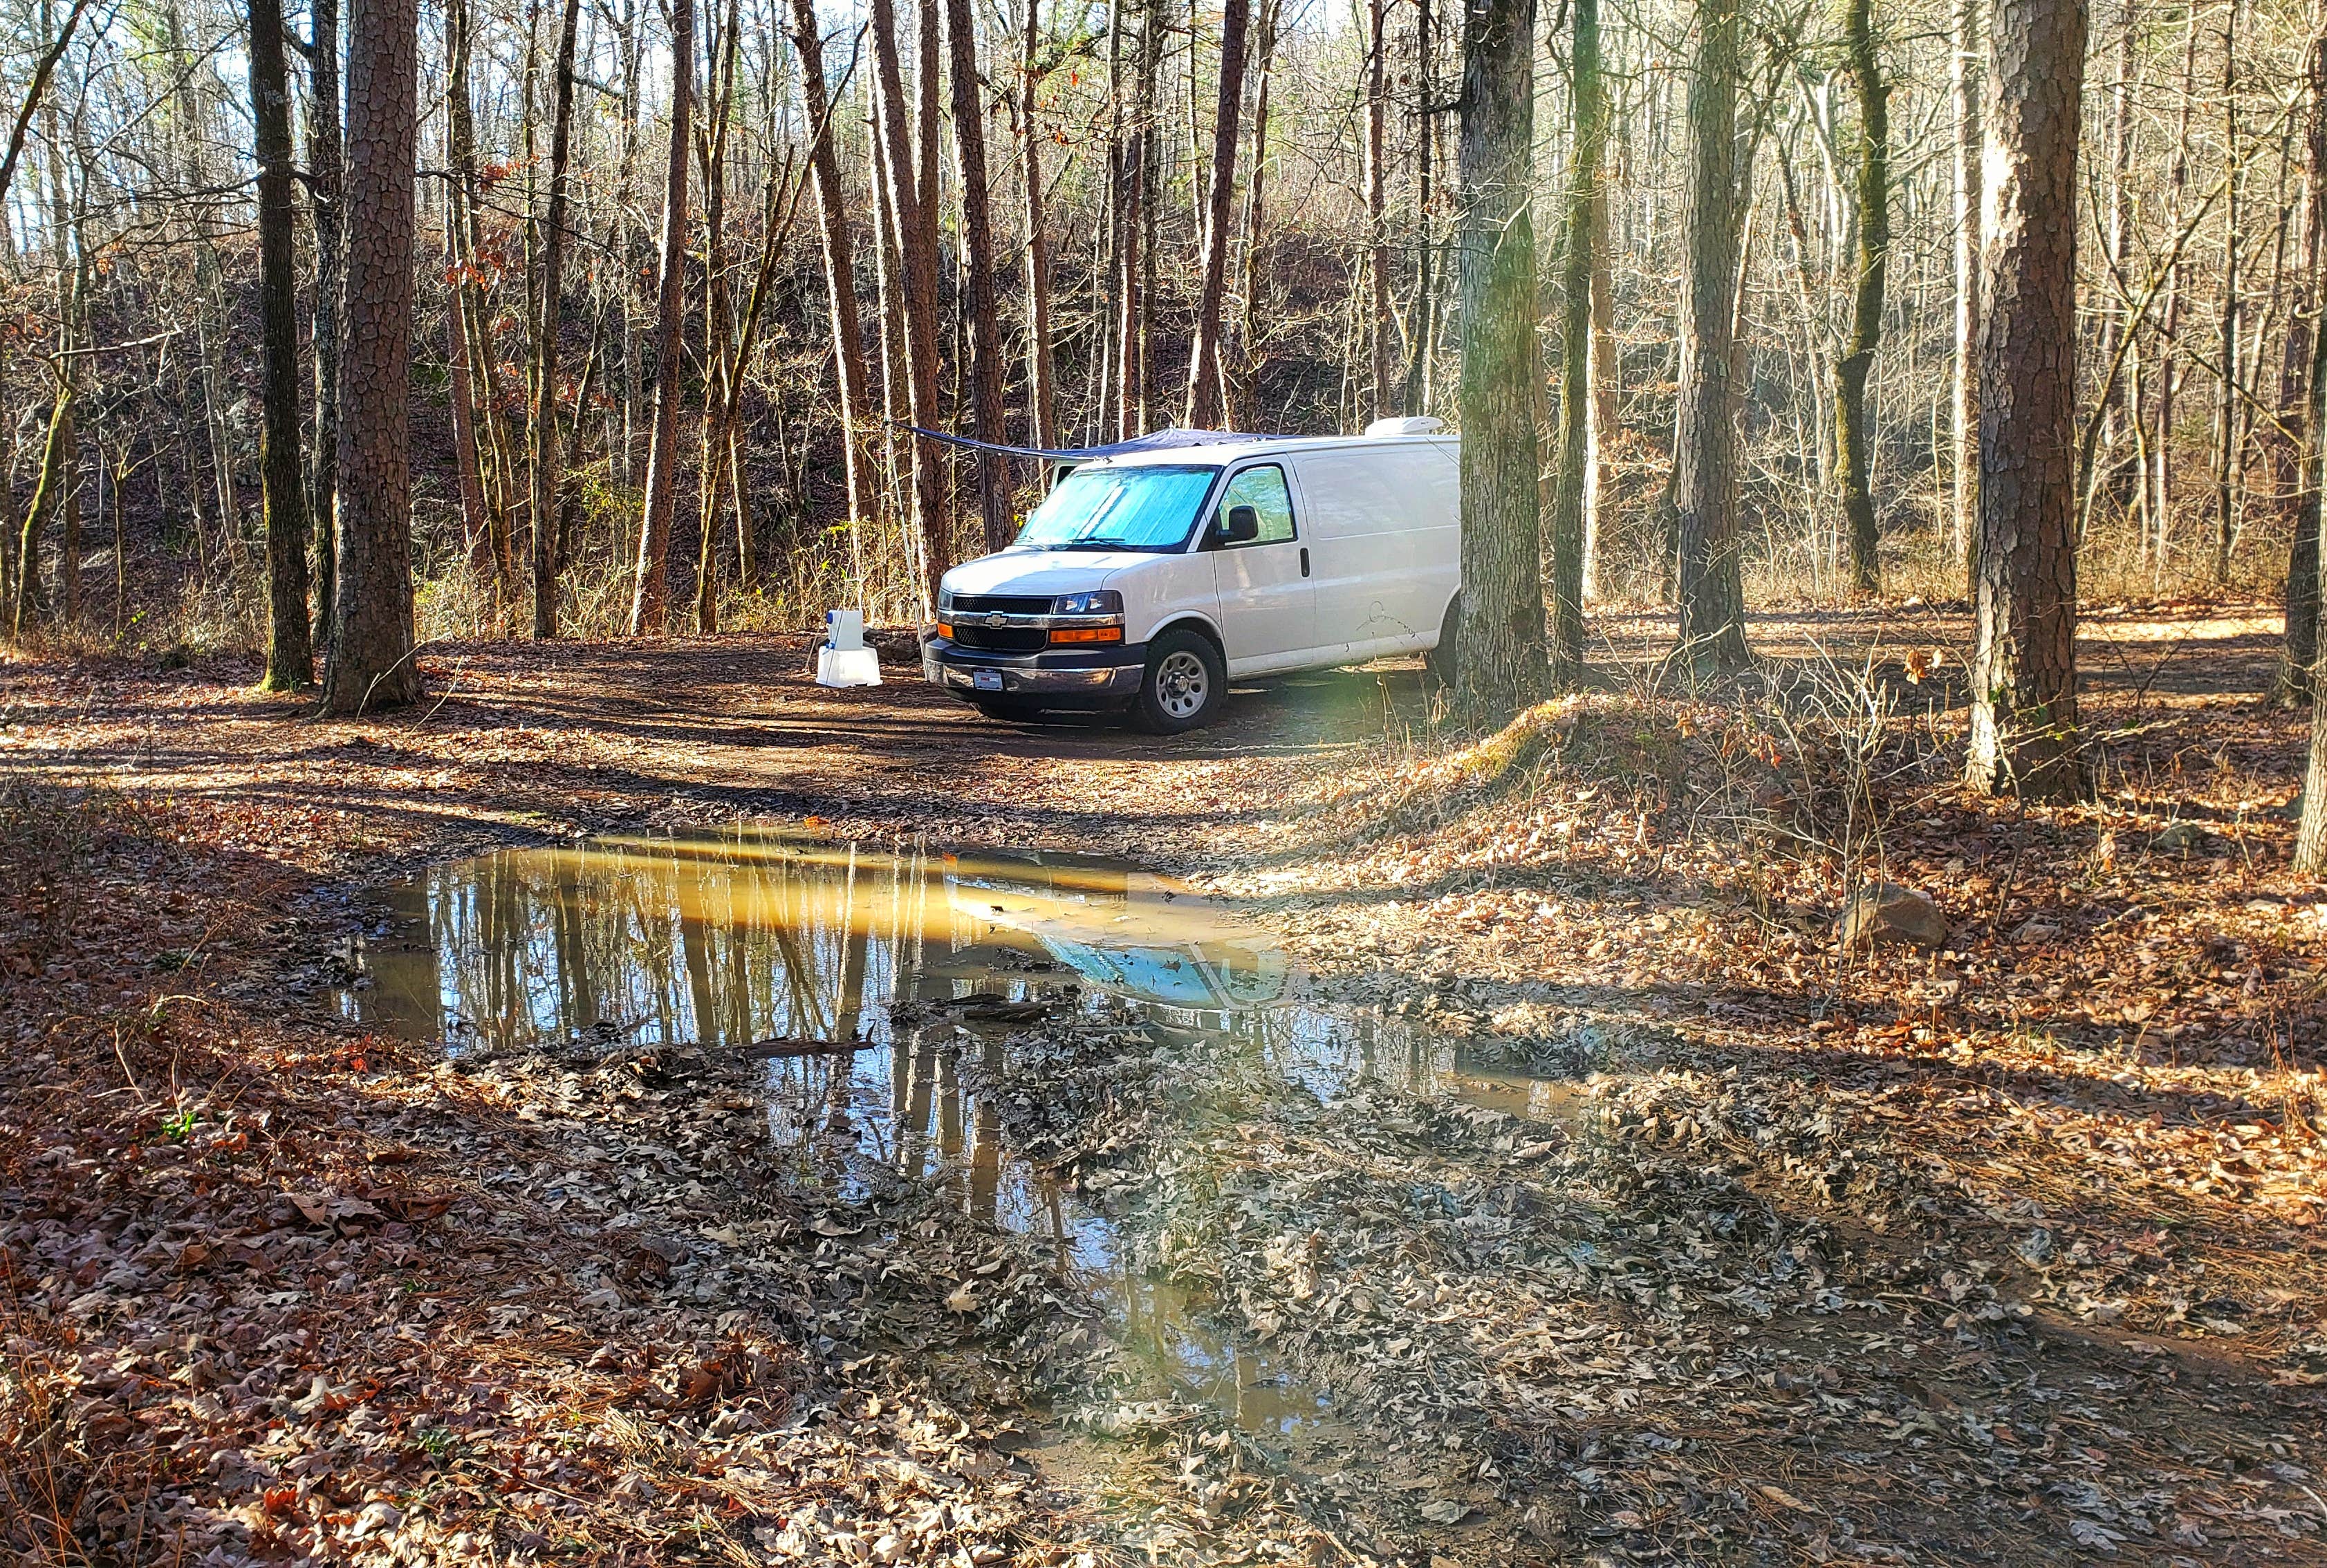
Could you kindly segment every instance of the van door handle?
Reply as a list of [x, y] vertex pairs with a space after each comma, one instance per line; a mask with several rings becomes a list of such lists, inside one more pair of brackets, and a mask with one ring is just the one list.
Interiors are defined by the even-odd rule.
[[1310, 574], [1310, 560], [1309, 552], [1306, 546], [1302, 546], [1299, 551], [1299, 555], [1301, 574], [1304, 578], [1307, 578]]

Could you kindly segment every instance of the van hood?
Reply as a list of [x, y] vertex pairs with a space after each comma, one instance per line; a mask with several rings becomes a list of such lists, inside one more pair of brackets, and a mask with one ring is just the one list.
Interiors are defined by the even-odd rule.
[[1152, 553], [1120, 551], [1051, 551], [1014, 548], [964, 563], [943, 574], [944, 590], [960, 594], [1049, 596], [1104, 587], [1113, 573], [1159, 558]]

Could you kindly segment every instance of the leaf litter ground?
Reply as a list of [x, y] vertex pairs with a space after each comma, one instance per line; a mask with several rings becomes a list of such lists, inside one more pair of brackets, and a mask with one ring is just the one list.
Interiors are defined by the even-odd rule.
[[[2208, 614], [2130, 624], [2107, 652], [2130, 672], [2091, 699], [2110, 738], [2094, 804], [2003, 809], [1951, 789], [1944, 624], [1854, 642], [1879, 722], [1835, 721], [1827, 625], [1762, 690], [1707, 702], [1621, 686], [1544, 709], [1479, 747], [1435, 737], [1406, 675], [1298, 688], [1206, 737], [1154, 748], [1084, 731], [996, 733], [904, 701], [911, 734], [773, 675], [796, 656], [759, 644], [460, 655], [441, 709], [356, 726], [308, 724], [217, 672], [14, 667], [5, 694], [12, 770], [6, 1147], [11, 1545], [61, 1559], [1097, 1561], [2318, 1561], [2320, 1376], [2316, 890], [2285, 871], [2301, 720], [2238, 695], [2243, 631], [2203, 647]], [[1061, 969], [939, 977], [1040, 1011], [979, 1021], [910, 995], [862, 1018], [909, 1104], [784, 1100], [830, 1058], [756, 1059], [712, 1030], [419, 1044], [363, 1020], [361, 982], [394, 938], [394, 884], [459, 851], [621, 827], [687, 833], [738, 817], [814, 817], [824, 837], [1135, 848], [1271, 930], [1304, 1012], [1214, 1025]], [[1939, 953], [1837, 954], [1827, 925], [1849, 888], [1874, 874], [1933, 894], [1955, 927]], [[698, 1015], [678, 929], [669, 1015]], [[904, 1148], [917, 1083], [930, 1093], [925, 1150]]]

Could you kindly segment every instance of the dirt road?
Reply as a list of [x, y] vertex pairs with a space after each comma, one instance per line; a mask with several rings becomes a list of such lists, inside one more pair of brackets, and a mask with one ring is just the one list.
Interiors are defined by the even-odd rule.
[[[2263, 706], [2271, 630], [2251, 615], [2102, 619], [2087, 658], [2117, 776], [2092, 807], [2002, 812], [1928, 783], [1938, 743], [1897, 720], [1876, 844], [1762, 843], [1711, 807], [1735, 781], [1768, 822], [1817, 817], [1787, 781], [1808, 763], [1727, 706], [1609, 693], [1549, 712], [1523, 751], [1447, 753], [1413, 669], [1332, 675], [1238, 697], [1220, 727], [1164, 742], [1093, 724], [1002, 728], [919, 686], [821, 692], [796, 639], [435, 650], [427, 707], [353, 724], [313, 723], [232, 667], [11, 667], [0, 679], [0, 761], [16, 784], [104, 784], [145, 805], [74, 839], [20, 809], [15, 854], [77, 897], [21, 913], [7, 985], [11, 1311], [85, 1431], [39, 1473], [81, 1478], [66, 1529], [246, 1556], [964, 1561], [2321, 1561], [2322, 1248], [2316, 895], [2283, 871], [2296, 722]], [[1294, 990], [1251, 1011], [1171, 1004], [1049, 946], [950, 938], [956, 965], [907, 972], [934, 930], [786, 913], [808, 951], [735, 945], [735, 971], [892, 972], [864, 1078], [734, 1050], [818, 988], [796, 975], [715, 1041], [723, 947], [614, 964], [691, 1012], [691, 1039], [522, 1041], [459, 1061], [369, 1022], [345, 986], [393, 941], [416, 871], [601, 835], [714, 835], [747, 818], [863, 846], [846, 873], [793, 860], [755, 908], [854, 909], [876, 862], [893, 887], [1029, 896], [1009, 871], [930, 870], [931, 845], [1111, 854], [1191, 879], [1240, 926], [1195, 939], [1284, 956]], [[1837, 958], [1826, 928], [1837, 891], [1875, 871], [1932, 890], [1956, 926], [1945, 957]], [[699, 907], [668, 864], [510, 860], [424, 909], [510, 909], [603, 874], [607, 902]], [[1867, 649], [1862, 621], [1765, 624], [1764, 649]], [[135, 1455], [161, 1469], [154, 1504], [105, 1492]], [[1895, 649], [1946, 648], [1949, 625], [1900, 618]], [[1653, 625], [1624, 623], [1610, 648], [1654, 648]], [[550, 967], [614, 944], [584, 929]]]

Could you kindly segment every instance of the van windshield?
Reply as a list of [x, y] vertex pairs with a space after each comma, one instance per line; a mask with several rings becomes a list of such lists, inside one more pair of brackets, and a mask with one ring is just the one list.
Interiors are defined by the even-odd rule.
[[1078, 469], [1062, 479], [1032, 514], [1015, 543], [1021, 546], [1056, 551], [1120, 550], [1166, 553], [1181, 549], [1189, 538], [1200, 507], [1220, 470], [1214, 466], [1157, 465]]

